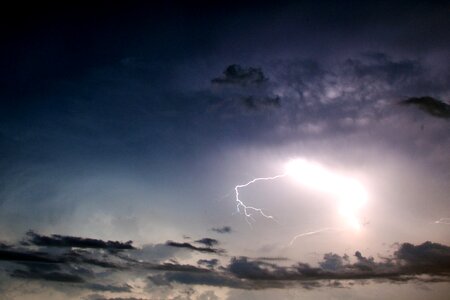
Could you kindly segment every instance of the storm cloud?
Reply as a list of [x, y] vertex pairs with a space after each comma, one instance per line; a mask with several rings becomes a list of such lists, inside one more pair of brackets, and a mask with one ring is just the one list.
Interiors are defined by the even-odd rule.
[[[155, 272], [147, 278], [153, 285], [170, 287], [174, 284], [193, 285], [202, 285], [214, 287], [227, 287], [241, 289], [256, 289], [277, 288], [297, 285], [309, 289], [324, 286], [340, 287], [350, 280], [357, 282], [365, 280], [386, 280], [391, 282], [420, 281], [446, 282], [450, 280], [450, 247], [429, 241], [418, 245], [407, 243], [399, 244], [398, 248], [392, 255], [376, 260], [372, 257], [367, 257], [357, 250], [353, 256], [326, 253], [316, 267], [302, 262], [286, 265], [286, 259], [249, 258], [244, 256], [232, 257], [227, 265], [221, 265], [220, 259], [198, 259], [197, 266], [172, 262], [157, 263], [136, 259], [140, 249], [132, 248], [123, 249], [119, 252], [103, 252], [102, 248], [93, 248], [89, 251], [74, 252], [70, 249], [60, 252], [52, 253], [41, 250], [50, 250], [55, 246], [51, 243], [45, 246], [40, 245], [41, 251], [32, 250], [33, 245], [25, 246], [21, 243], [0, 251], [0, 261], [13, 263], [6, 268], [11, 278], [73, 283], [84, 289], [100, 292], [104, 291], [119, 293], [132, 291], [132, 287], [120, 281], [104, 281], [107, 277], [116, 278], [113, 274], [125, 273], [134, 276], [144, 276], [145, 270]], [[215, 254], [221, 257], [221, 252], [213, 248], [203, 248], [172, 242], [168, 246], [185, 248], [202, 253]], [[94, 268], [114, 271], [100, 276]], [[96, 243], [106, 246], [107, 242], [95, 239]], [[422, 278], [424, 274], [433, 278]]]

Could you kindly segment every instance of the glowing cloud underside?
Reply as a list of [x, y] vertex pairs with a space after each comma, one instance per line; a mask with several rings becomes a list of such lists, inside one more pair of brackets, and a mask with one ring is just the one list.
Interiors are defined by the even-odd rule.
[[[362, 227], [357, 214], [359, 210], [367, 200], [368, 196], [366, 190], [357, 180], [341, 175], [329, 170], [317, 163], [302, 159], [295, 159], [286, 164], [284, 173], [277, 176], [256, 178], [243, 185], [237, 185], [235, 188], [235, 198], [237, 205], [237, 211], [244, 214], [248, 223], [248, 218], [252, 218], [252, 213], [258, 213], [266, 218], [274, 219], [274, 217], [265, 213], [261, 208], [246, 205], [239, 197], [239, 189], [243, 188], [258, 181], [262, 181], [273, 180], [289, 176], [297, 181], [306, 188], [312, 189], [329, 195], [338, 201], [338, 210], [351, 228], [358, 230]], [[316, 233], [325, 231], [330, 229], [326, 229], [298, 235], [297, 237], [310, 235]]]

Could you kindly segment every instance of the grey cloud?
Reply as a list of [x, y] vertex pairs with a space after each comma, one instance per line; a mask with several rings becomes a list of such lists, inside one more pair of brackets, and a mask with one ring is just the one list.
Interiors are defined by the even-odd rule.
[[267, 79], [264, 74], [260, 68], [256, 68], [250, 67], [246, 68], [241, 66], [237, 64], [232, 64], [227, 67], [224, 71], [222, 77], [215, 78], [211, 80], [212, 83], [219, 84], [244, 85], [242, 86], [260, 84], [268, 80]]
[[395, 257], [400, 261], [402, 270], [413, 273], [448, 273], [450, 270], [450, 247], [436, 243], [428, 242], [416, 246], [409, 243], [403, 243], [395, 253]]
[[248, 286], [246, 283], [228, 274], [224, 273], [219, 273], [215, 272], [209, 273], [196, 273], [182, 272], [178, 273], [166, 272], [168, 273], [159, 274], [149, 277], [149, 279], [153, 284], [161, 286], [171, 286], [172, 283], [188, 284], [197, 285], [205, 285], [219, 287], [244, 288]]
[[133, 250], [133, 258], [148, 261], [162, 261], [182, 255], [184, 253], [181, 248], [172, 247], [166, 244], [149, 244], [141, 246], [143, 247]]
[[224, 226], [222, 227], [212, 228], [211, 230], [213, 231], [221, 234], [230, 233], [232, 232], [232, 228], [229, 226]]
[[217, 266], [219, 262], [218, 259], [201, 259], [197, 261], [197, 264], [201, 266], [205, 266], [210, 269], [212, 269]]
[[34, 251], [22, 250], [18, 250], [13, 249], [9, 250], [0, 250], [0, 260], [9, 261], [29, 262], [52, 263], [56, 263], [61, 262], [61, 260], [50, 256], [48, 253]]
[[285, 257], [259, 257], [257, 258], [256, 259], [256, 260], [267, 261], [288, 261], [289, 259]]
[[[118, 252], [95, 248], [73, 250], [63, 247], [52, 252], [39, 251], [33, 250], [35, 246], [12, 245], [5, 249], [0, 249], [0, 260], [8, 262], [4, 269], [12, 278], [69, 283], [74, 283], [77, 287], [99, 292], [107, 291], [112, 293], [131, 292], [133, 287], [121, 282], [120, 275], [135, 276], [146, 276], [154, 286], [169, 287], [173, 284], [200, 285], [246, 289], [280, 288], [288, 286], [298, 285], [306, 289], [311, 289], [323, 286], [336, 287], [344, 287], [345, 281], [382, 280], [393, 282], [417, 281], [430, 282], [450, 281], [450, 247], [438, 243], [426, 242], [419, 245], [406, 243], [400, 244], [392, 256], [376, 260], [372, 257], [366, 257], [360, 251], [356, 251], [353, 258], [332, 253], [326, 253], [316, 267], [300, 262], [289, 265], [280, 265], [278, 261], [286, 262], [286, 258], [263, 258], [233, 257], [227, 265], [221, 267], [218, 259], [199, 259], [196, 266], [188, 264], [181, 264], [175, 261], [163, 263], [157, 263], [138, 259], [140, 249], [128, 249]], [[224, 250], [207, 247], [197, 247], [187, 243], [179, 243], [168, 241], [165, 247], [187, 249], [204, 253], [220, 254]], [[39, 246], [46, 250], [55, 250], [53, 246]], [[202, 240], [204, 244], [213, 245], [216, 243]], [[101, 273], [95, 272], [101, 267]]]
[[219, 244], [218, 240], [210, 238], [203, 238], [199, 240], [194, 241], [197, 243], [203, 244], [209, 247], [211, 247]]
[[431, 115], [437, 117], [450, 119], [450, 105], [446, 103], [431, 97], [426, 96], [424, 97], [413, 97], [406, 100], [399, 102], [404, 105], [412, 105], [416, 106], [423, 111]]
[[179, 272], [200, 273], [206, 273], [210, 272], [210, 270], [193, 266], [191, 265], [184, 265], [172, 263], [165, 263], [163, 264], [149, 266], [149, 269], [163, 271]]
[[92, 290], [94, 291], [103, 292], [109, 292], [118, 293], [131, 292], [132, 288], [130, 285], [126, 284], [119, 286], [107, 284], [107, 285], [102, 284], [98, 284], [92, 283], [94, 284], [88, 284], [87, 287]]
[[332, 253], [328, 253], [324, 255], [323, 260], [323, 261], [319, 263], [319, 266], [324, 270], [334, 271], [339, 270], [343, 268], [344, 264], [348, 263], [349, 259], [347, 255], [341, 256]]
[[223, 249], [219, 249], [208, 247], [197, 247], [189, 243], [183, 242], [185, 243], [180, 243], [171, 241], [167, 241], [166, 244], [167, 245], [172, 247], [183, 248], [195, 251], [207, 253], [212, 253], [221, 254], [225, 252]]
[[83, 278], [77, 275], [61, 272], [56, 272], [52, 271], [50, 272], [30, 271], [20, 270], [16, 270], [11, 273], [12, 278], [13, 277], [25, 279], [36, 279], [49, 281], [77, 283], [81, 283], [85, 282]]
[[[392, 257], [384, 259], [378, 262], [371, 257], [365, 257], [358, 251], [355, 252], [356, 262], [351, 264], [347, 255], [341, 256], [332, 253], [328, 253], [324, 255], [323, 261], [319, 262], [319, 267], [313, 267], [304, 263], [300, 263], [287, 267], [280, 266], [259, 260], [252, 260], [245, 257], [233, 258], [227, 268], [228, 271], [239, 278], [256, 281], [274, 280], [278, 281], [335, 280], [378, 279], [382, 279], [395, 281], [416, 280], [421, 280], [414, 275], [421, 274], [425, 274], [433, 276], [448, 276], [450, 269], [450, 247], [436, 243], [426, 242], [420, 245], [414, 245], [407, 243], [402, 244]], [[448, 278], [440, 278], [435, 280], [445, 281], [449, 279]]]
[[49, 236], [40, 235], [31, 231], [26, 234], [28, 238], [26, 242], [30, 243], [37, 246], [56, 247], [66, 247], [89, 248], [115, 250], [135, 249], [132, 245], [132, 241], [124, 242], [126, 243], [115, 241], [105, 241], [96, 239], [67, 236], [56, 235], [56, 234]]

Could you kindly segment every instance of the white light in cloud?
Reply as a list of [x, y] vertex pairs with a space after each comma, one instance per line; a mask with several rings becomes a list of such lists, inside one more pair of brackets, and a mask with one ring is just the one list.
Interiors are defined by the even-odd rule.
[[[246, 205], [239, 197], [239, 189], [246, 187], [258, 181], [264, 181], [273, 180], [290, 176], [305, 187], [314, 190], [318, 192], [327, 194], [332, 198], [338, 200], [338, 211], [348, 225], [355, 230], [360, 230], [362, 226], [357, 214], [360, 209], [368, 199], [368, 194], [363, 185], [354, 178], [348, 177], [328, 169], [318, 163], [304, 159], [295, 159], [288, 162], [285, 166], [285, 172], [281, 174], [270, 177], [262, 177], [256, 178], [244, 184], [235, 186], [235, 200], [237, 204], [237, 212], [243, 212], [248, 223], [248, 218], [252, 218], [251, 212], [256, 212], [266, 218], [274, 219], [274, 217], [263, 212], [261, 208]], [[291, 242], [291, 245], [297, 238], [335, 229], [336, 228], [326, 228], [297, 235]]]
[[361, 225], [359, 220], [357, 217], [357, 212], [367, 200], [368, 196], [364, 187], [357, 180], [339, 174], [330, 170], [329, 170], [317, 163], [302, 159], [296, 159], [286, 163], [286, 174], [287, 174], [295, 179], [301, 184], [309, 188], [328, 194], [339, 202], [339, 213], [346, 219], [347, 223], [355, 229], [360, 229]]

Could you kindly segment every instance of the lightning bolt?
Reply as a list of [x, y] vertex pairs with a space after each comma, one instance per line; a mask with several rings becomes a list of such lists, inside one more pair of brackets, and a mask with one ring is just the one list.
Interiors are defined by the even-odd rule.
[[[256, 213], [266, 218], [276, 221], [274, 217], [264, 212], [262, 208], [246, 205], [239, 197], [239, 190], [259, 181], [267, 181], [274, 180], [288, 176], [294, 177], [303, 184], [317, 190], [333, 194], [341, 201], [340, 213], [347, 219], [347, 221], [354, 229], [358, 230], [362, 227], [356, 216], [356, 209], [360, 207], [365, 201], [367, 197], [365, 189], [356, 181], [351, 178], [347, 178], [339, 176], [317, 164], [301, 159], [297, 159], [289, 162], [286, 166], [286, 171], [281, 174], [269, 177], [261, 177], [255, 178], [244, 184], [236, 185], [234, 189], [235, 195], [236, 208], [238, 213], [243, 213], [248, 224], [251, 225], [248, 219], [253, 219], [252, 214]], [[312, 235], [328, 231], [339, 231], [343, 229], [331, 227], [327, 227], [319, 230], [302, 233], [294, 236], [290, 243], [291, 246], [298, 238]], [[442, 218], [439, 223], [443, 223]]]
[[332, 231], [343, 231], [343, 229], [335, 228], [331, 227], [329, 228], [325, 228], [314, 231], [307, 232], [299, 234], [293, 237], [289, 244], [289, 246], [292, 246], [296, 239], [307, 236], [318, 234], [323, 232]]
[[282, 174], [270, 177], [264, 177], [256, 178], [250, 181], [245, 184], [235, 186], [234, 191], [235, 189], [235, 197], [237, 212], [240, 213], [242, 208], [242, 210], [246, 218], [246, 220], [249, 224], [248, 218], [252, 218], [252, 214], [248, 211], [253, 211], [260, 214], [261, 215], [266, 218], [276, 220], [273, 216], [265, 214], [262, 209], [251, 206], [246, 205], [239, 197], [239, 189], [242, 188], [249, 186], [249, 185], [259, 181], [264, 181], [273, 180], [284, 177], [288, 175], [286, 172]]

